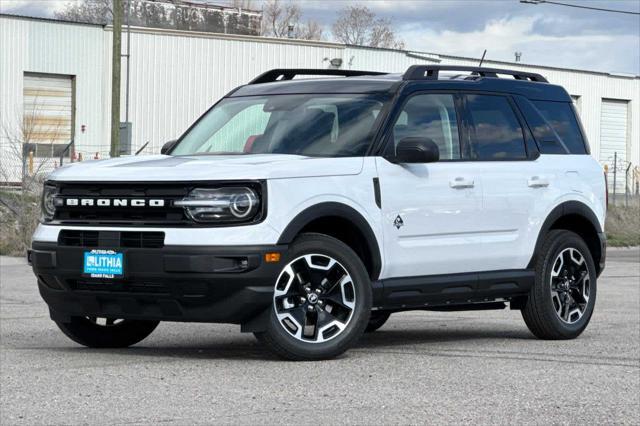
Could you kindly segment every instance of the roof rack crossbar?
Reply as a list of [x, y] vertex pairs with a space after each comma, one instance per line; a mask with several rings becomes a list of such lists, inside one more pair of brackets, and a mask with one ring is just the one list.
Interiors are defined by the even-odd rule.
[[353, 70], [331, 69], [272, 69], [258, 76], [249, 82], [249, 84], [258, 84], [277, 81], [290, 80], [299, 75], [311, 75], [318, 76], [323, 75], [342, 76], [346, 77], [370, 75], [382, 75], [388, 73], [378, 72]]
[[403, 75], [403, 80], [437, 80], [439, 76], [439, 71], [468, 71], [475, 75], [482, 77], [498, 78], [498, 74], [512, 75], [517, 80], [526, 80], [536, 82], [548, 82], [546, 78], [539, 74], [512, 70], [469, 66], [426, 65], [412, 65]]

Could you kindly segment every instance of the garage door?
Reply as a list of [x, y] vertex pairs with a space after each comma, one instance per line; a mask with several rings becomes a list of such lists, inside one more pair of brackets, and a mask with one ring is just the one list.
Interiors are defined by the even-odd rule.
[[42, 158], [59, 156], [71, 139], [73, 132], [73, 76], [65, 76], [25, 73], [23, 89], [24, 101], [24, 123], [25, 137], [29, 150], [33, 150], [36, 156]]
[[607, 99], [602, 100], [600, 131], [600, 162], [609, 166], [609, 182], [610, 190], [612, 190], [614, 178], [613, 172], [614, 168], [614, 156], [618, 158], [616, 166], [617, 170], [616, 189], [617, 193], [623, 192], [625, 187], [624, 170], [626, 166], [627, 136], [628, 138], [628, 101]]

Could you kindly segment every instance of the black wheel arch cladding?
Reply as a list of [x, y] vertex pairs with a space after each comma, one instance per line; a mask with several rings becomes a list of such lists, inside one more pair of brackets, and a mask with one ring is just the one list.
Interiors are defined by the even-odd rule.
[[[382, 264], [379, 245], [376, 236], [368, 222], [363, 215], [353, 208], [345, 204], [336, 202], [323, 202], [307, 208], [294, 217], [282, 233], [277, 244], [289, 244], [302, 232], [310, 225], [321, 220], [335, 221], [338, 227], [343, 223], [349, 223], [364, 238], [364, 248], [371, 259], [363, 259], [372, 280], [377, 279], [380, 273]], [[335, 235], [331, 235], [338, 239], [342, 239]], [[356, 253], [360, 251], [355, 249]]]
[[597, 272], [601, 272], [599, 269], [599, 261], [602, 256], [598, 234], [603, 232], [597, 217], [593, 211], [584, 203], [577, 201], [568, 201], [560, 204], [551, 211], [545, 220], [538, 235], [536, 242], [534, 251], [527, 267], [529, 269], [533, 268], [535, 264], [535, 259], [540, 252], [544, 243], [545, 238], [549, 231], [553, 229], [566, 229], [575, 232], [584, 240], [588, 247], [595, 263]]

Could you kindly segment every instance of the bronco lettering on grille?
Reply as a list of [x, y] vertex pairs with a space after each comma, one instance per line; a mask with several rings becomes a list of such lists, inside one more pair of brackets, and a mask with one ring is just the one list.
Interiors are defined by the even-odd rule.
[[161, 199], [126, 199], [128, 198], [117, 199], [99, 198], [101, 199], [85, 198], [65, 198], [65, 206], [79, 207], [77, 206], [86, 207], [84, 206], [94, 207], [165, 207], [165, 200]]

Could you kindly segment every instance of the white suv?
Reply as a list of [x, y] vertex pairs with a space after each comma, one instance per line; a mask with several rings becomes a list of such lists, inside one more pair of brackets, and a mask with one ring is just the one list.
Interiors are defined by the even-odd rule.
[[[35, 233], [29, 258], [53, 320], [74, 342], [93, 347], [122, 347], [137, 343], [150, 334], [160, 321], [235, 322], [284, 357], [302, 360], [332, 358], [354, 345], [363, 332], [380, 328], [392, 312], [408, 310], [469, 310], [509, 308], [521, 310], [527, 326], [538, 338], [574, 339], [586, 328], [594, 308], [597, 278], [604, 268], [606, 187], [603, 171], [592, 157], [568, 93], [539, 75], [514, 71], [467, 67], [413, 66], [402, 75], [335, 70], [272, 70], [228, 94], [201, 117], [178, 141], [167, 142], [160, 155], [78, 163], [56, 170], [45, 183], [42, 222]], [[294, 79], [298, 75], [323, 77]]]

